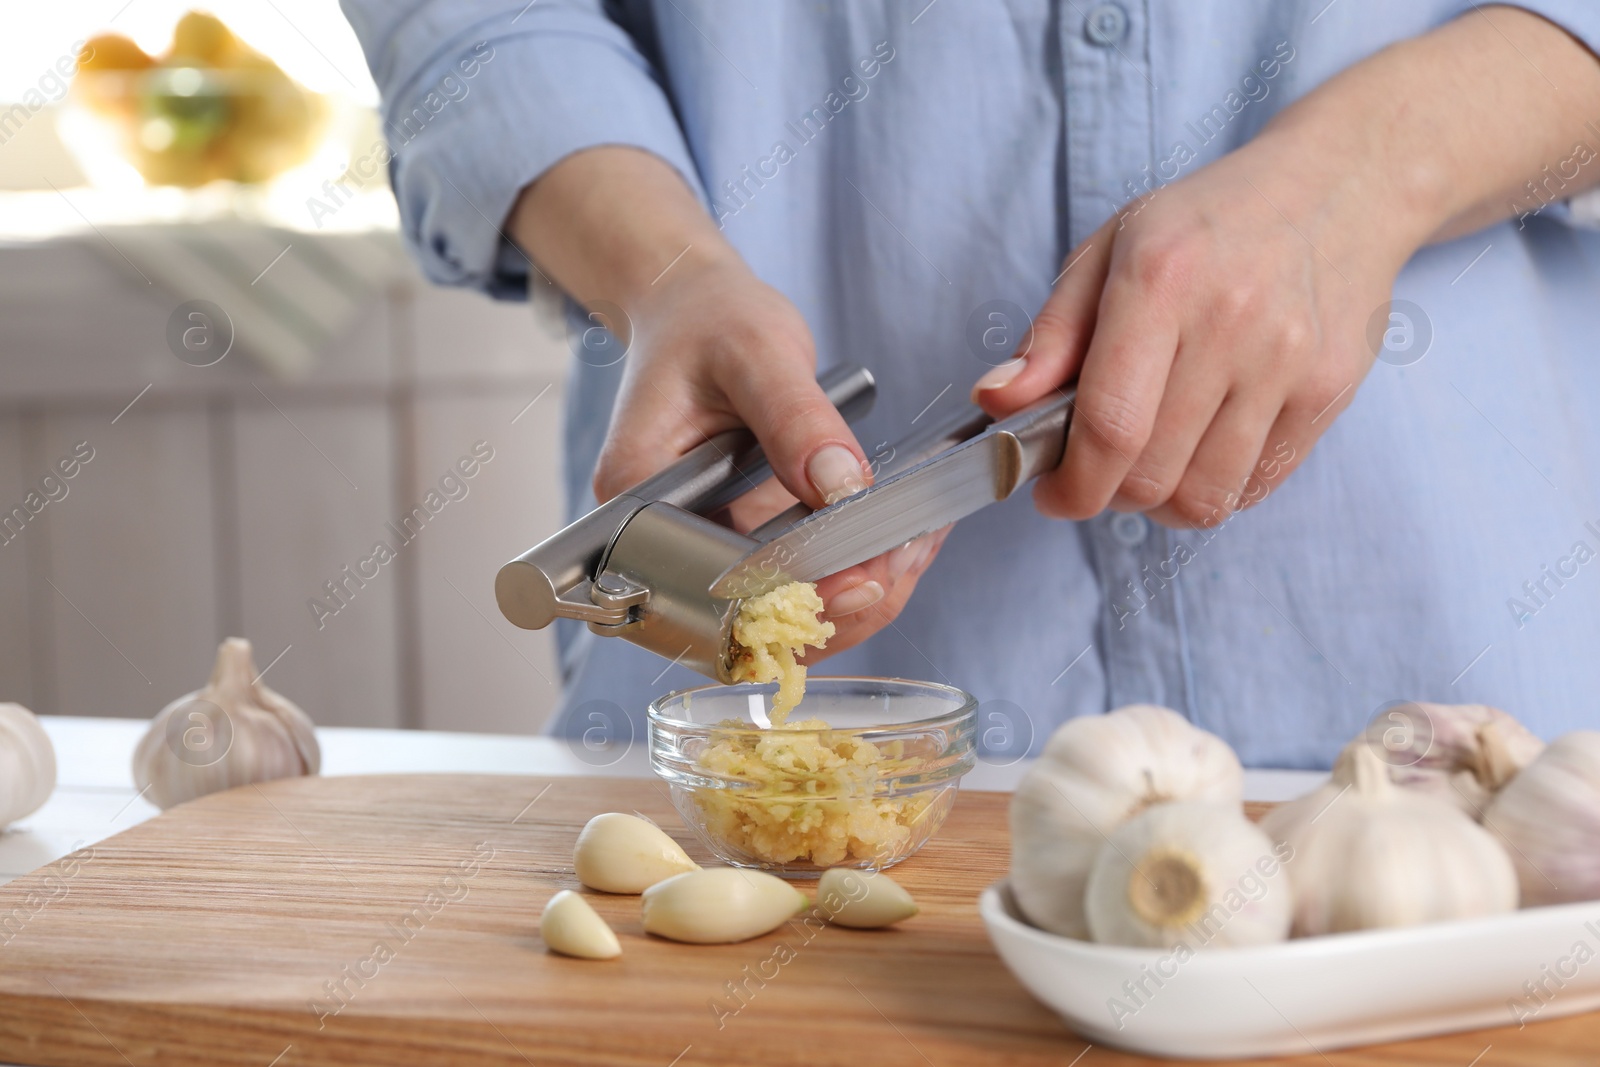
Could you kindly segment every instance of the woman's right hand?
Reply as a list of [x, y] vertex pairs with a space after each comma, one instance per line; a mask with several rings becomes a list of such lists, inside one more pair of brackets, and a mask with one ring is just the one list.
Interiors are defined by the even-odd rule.
[[603, 502], [645, 479], [708, 438], [739, 425], [750, 428], [761, 442], [777, 478], [791, 496], [813, 507], [863, 486], [868, 476], [864, 456], [849, 427], [814, 380], [814, 346], [804, 319], [787, 299], [755, 277], [729, 248], [701, 254], [694, 248], [626, 310], [632, 332], [619, 397], [594, 480], [596, 495]]
[[[757, 278], [729, 249], [728, 253], [681, 261], [636, 306], [628, 365], [593, 484], [600, 501], [626, 491], [708, 438], [733, 427], [748, 426], [762, 444], [775, 476], [731, 507], [735, 527], [746, 533], [800, 500], [814, 509], [870, 485], [874, 473], [852, 431], [816, 382], [814, 342], [801, 315], [787, 299]], [[825, 653], [811, 655], [813, 661], [861, 642], [896, 618], [944, 537], [936, 533], [817, 583], [836, 633]]]
[[[734, 525], [746, 532], [800, 500], [814, 509], [871, 484], [873, 472], [850, 428], [816, 383], [814, 342], [801, 314], [782, 294], [759, 280], [727, 242], [672, 168], [652, 155], [620, 147], [583, 151], [557, 164], [522, 194], [511, 221], [519, 242], [558, 283], [590, 307], [602, 300], [620, 307], [628, 321], [622, 325], [627, 349], [623, 380], [594, 479], [596, 497], [604, 502], [659, 471], [716, 433], [743, 425], [754, 431], [776, 476], [733, 507]], [[836, 632], [825, 655], [856, 645], [895, 620], [944, 539], [942, 530], [817, 582]]]

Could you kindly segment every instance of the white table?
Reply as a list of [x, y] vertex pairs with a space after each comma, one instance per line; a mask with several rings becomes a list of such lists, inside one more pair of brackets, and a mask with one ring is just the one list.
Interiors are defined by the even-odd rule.
[[[0, 883], [30, 872], [76, 849], [103, 839], [158, 814], [157, 809], [136, 792], [131, 773], [131, 754], [149, 723], [136, 720], [40, 716], [56, 750], [59, 782], [50, 799], [40, 810], [0, 835]], [[643, 739], [612, 757], [589, 754], [586, 760], [565, 741], [558, 738], [358, 728], [318, 728], [323, 757], [322, 772], [328, 775], [459, 772], [551, 776], [592, 775], [643, 777], [650, 773]], [[1318, 771], [1246, 771], [1245, 794], [1249, 800], [1282, 800], [1310, 790], [1326, 777]], [[971, 789], [1011, 790], [1028, 766], [1026, 762], [1003, 766], [981, 762], [962, 782]]]

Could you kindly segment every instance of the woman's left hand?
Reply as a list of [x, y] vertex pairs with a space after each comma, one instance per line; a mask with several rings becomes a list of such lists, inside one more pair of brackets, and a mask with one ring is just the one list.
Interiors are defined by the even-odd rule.
[[[1132, 202], [1067, 257], [1064, 271], [1014, 360], [980, 378], [973, 398], [995, 417], [1009, 414], [1077, 378], [1078, 395], [1063, 462], [1035, 486], [1036, 503], [1048, 515], [1082, 520], [1109, 508], [1144, 511], [1163, 524], [1213, 526], [1262, 499], [1294, 469], [1355, 395], [1391, 324], [1387, 306], [1395, 277], [1412, 254], [1426, 242], [1459, 235], [1521, 211], [1543, 166], [1570, 155], [1600, 101], [1600, 63], [1585, 47], [1554, 24], [1525, 10], [1489, 5], [1359, 62], [1283, 110], [1247, 145]], [[1565, 182], [1563, 196], [1600, 182], [1600, 167]]]
[[973, 398], [997, 417], [1017, 409], [1076, 377], [1079, 388], [1064, 461], [1035, 485], [1036, 504], [1047, 515], [1082, 520], [1105, 510], [1142, 511], [1168, 525], [1211, 526], [1260, 499], [1295, 468], [1351, 398], [1376, 357], [1365, 336], [1411, 249], [1376, 217], [1376, 202], [1353, 183], [1329, 189], [1326, 171], [1268, 133], [1238, 151], [1127, 206], [1077, 249], [1019, 351], [1024, 359], [995, 368], [979, 382]]

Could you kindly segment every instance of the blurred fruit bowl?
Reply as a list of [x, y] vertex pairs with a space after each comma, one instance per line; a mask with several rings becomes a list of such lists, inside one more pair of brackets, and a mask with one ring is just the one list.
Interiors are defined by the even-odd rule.
[[256, 70], [163, 66], [145, 71], [79, 71], [68, 107], [82, 110], [81, 128], [97, 129], [101, 144], [88, 150], [111, 148], [152, 184], [195, 187], [217, 179], [260, 184], [309, 160], [327, 127], [328, 101], [297, 86], [280, 73]]
[[[112, 150], [133, 166], [148, 183], [194, 187], [218, 180], [260, 184], [309, 160], [327, 128], [329, 101], [302, 88], [267, 57], [249, 47], [212, 16], [190, 12], [177, 25], [172, 46], [164, 57], [152, 57], [126, 38], [110, 35], [94, 38], [85, 45], [69, 99], [70, 125], [94, 133], [68, 142], [78, 154]], [[91, 171], [92, 160], [80, 160]]]

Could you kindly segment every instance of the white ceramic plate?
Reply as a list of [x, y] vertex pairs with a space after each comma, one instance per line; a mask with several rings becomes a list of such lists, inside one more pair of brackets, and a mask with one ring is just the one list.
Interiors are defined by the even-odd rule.
[[1252, 948], [1202, 948], [1181, 961], [1177, 953], [1095, 944], [1042, 932], [1021, 920], [1005, 881], [983, 891], [979, 910], [999, 954], [1023, 985], [1086, 1040], [1147, 1054], [1192, 1060], [1298, 1054], [1553, 1018], [1600, 1008], [1600, 902], [1533, 908], [1497, 917], [1303, 939]]

